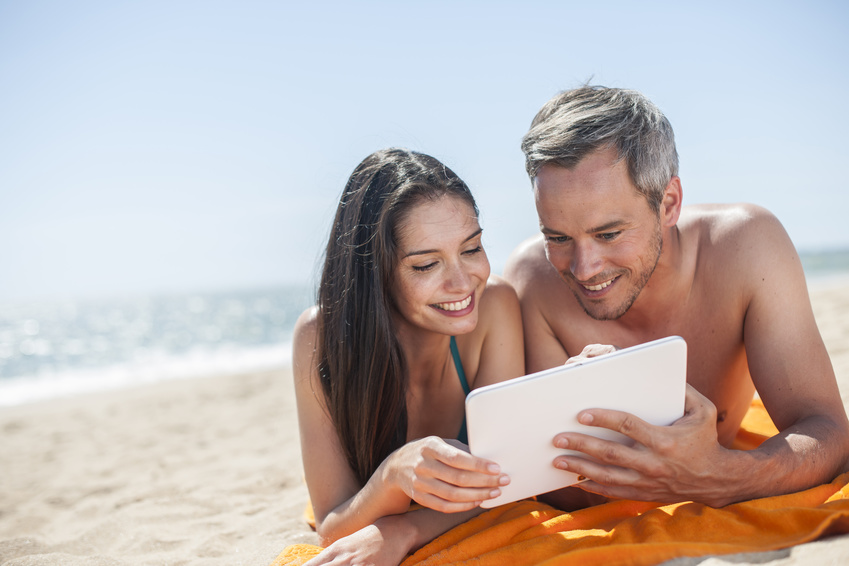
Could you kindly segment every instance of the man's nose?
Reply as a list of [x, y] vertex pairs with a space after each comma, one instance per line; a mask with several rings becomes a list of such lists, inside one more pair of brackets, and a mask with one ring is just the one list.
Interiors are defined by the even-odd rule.
[[570, 264], [570, 270], [575, 279], [584, 282], [589, 281], [603, 270], [603, 261], [601, 255], [592, 243], [576, 243], [573, 248], [572, 258]]

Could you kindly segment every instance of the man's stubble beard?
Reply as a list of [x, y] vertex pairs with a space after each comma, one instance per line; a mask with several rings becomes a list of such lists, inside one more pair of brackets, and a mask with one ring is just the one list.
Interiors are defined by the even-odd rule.
[[[650, 267], [642, 272], [638, 281], [631, 290], [631, 293], [625, 301], [612, 313], [605, 312], [599, 313], [591, 311], [588, 307], [579, 291], [570, 285], [569, 288], [586, 314], [595, 320], [602, 321], [616, 320], [624, 315], [632, 306], [648, 282], [655, 270], [661, 256], [663, 244], [662, 235], [662, 230], [658, 219], [657, 227], [652, 240], [652, 248], [656, 249], [656, 255]], [[574, 281], [574, 279], [569, 272], [568, 278]], [[561, 274], [562, 278], [566, 279], [567, 276]], [[579, 285], [576, 281], [574, 285]]]

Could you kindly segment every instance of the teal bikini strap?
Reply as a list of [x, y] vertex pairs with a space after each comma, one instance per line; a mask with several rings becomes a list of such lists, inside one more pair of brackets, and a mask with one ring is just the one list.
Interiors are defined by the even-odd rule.
[[455, 338], [452, 336], [450, 340], [450, 347], [454, 363], [462, 388], [466, 395], [470, 394], [470, 390], [462, 364]]
[[[470, 390], [462, 364], [458, 348], [457, 347], [455, 338], [452, 336], [450, 340], [450, 348], [456, 370], [463, 390], [466, 395], [470, 394]], [[468, 444], [468, 439], [466, 427], [466, 419], [464, 415], [460, 431], [457, 437], [458, 441]]]

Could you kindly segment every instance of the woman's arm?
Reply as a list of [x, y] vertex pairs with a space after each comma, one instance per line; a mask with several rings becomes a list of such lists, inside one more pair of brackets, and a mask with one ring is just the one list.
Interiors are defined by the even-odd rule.
[[323, 527], [324, 518], [330, 510], [351, 497], [359, 490], [358, 482], [349, 466], [328, 411], [318, 375], [317, 338], [317, 308], [313, 307], [302, 313], [295, 325], [293, 341], [293, 373], [300, 435], [300, 441], [305, 477], [316, 520], [316, 529], [324, 544], [326, 540]]
[[382, 517], [406, 512], [412, 500], [443, 512], [457, 512], [472, 509], [483, 500], [498, 496], [499, 481], [506, 481], [492, 463], [472, 456], [465, 451], [433, 436], [411, 442], [397, 450], [385, 460], [364, 487], [360, 488], [349, 466], [326, 406], [319, 380], [315, 356], [316, 330], [315, 310], [310, 310], [301, 315], [295, 328], [293, 366], [304, 471], [316, 519], [316, 529], [324, 545], [362, 529]]
[[397, 566], [409, 554], [450, 529], [468, 520], [483, 511], [480, 507], [464, 513], [446, 514], [423, 508], [400, 515], [394, 515], [381, 518], [353, 534], [342, 538], [329, 546], [304, 566], [312, 566], [354, 564], [371, 564], [375, 566]]
[[[362, 560], [377, 564], [397, 565], [410, 552], [422, 546], [437, 536], [477, 515], [482, 511], [478, 506], [467, 511], [452, 513], [444, 513], [424, 508], [402, 514], [389, 515], [376, 519], [370, 524], [350, 535], [336, 541], [308, 565], [315, 566], [332, 562], [341, 564]], [[479, 359], [476, 355], [477, 370], [470, 380], [473, 388], [520, 376], [524, 374], [523, 342], [521, 316], [518, 299], [511, 286], [499, 278], [491, 278], [481, 305], [479, 324], [472, 336], [460, 338], [468, 348], [479, 348]], [[465, 360], [471, 349], [463, 348]]]

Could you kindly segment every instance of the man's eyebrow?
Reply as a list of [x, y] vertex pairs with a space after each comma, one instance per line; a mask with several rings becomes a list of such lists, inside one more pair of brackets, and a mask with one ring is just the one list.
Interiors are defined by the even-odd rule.
[[[413, 256], [420, 255], [424, 255], [432, 253], [436, 253], [440, 251], [435, 249], [431, 249], [429, 250], [416, 250], [409, 252], [403, 256], [402, 260], [403, 259]], [[477, 230], [464, 239], [462, 243], [465, 243], [473, 239], [477, 236], [482, 233], [482, 228], [478, 228]]]
[[619, 220], [614, 220], [593, 228], [588, 233], [595, 233], [608, 231], [612, 229], [618, 228], [627, 223], [621, 219]]
[[[607, 231], [618, 228], [628, 223], [624, 220], [614, 220], [604, 224], [594, 227], [586, 232], [591, 234]], [[563, 232], [543, 226], [540, 229], [543, 234], [556, 235], [565, 235]]]

